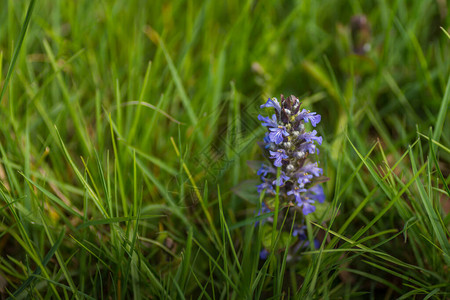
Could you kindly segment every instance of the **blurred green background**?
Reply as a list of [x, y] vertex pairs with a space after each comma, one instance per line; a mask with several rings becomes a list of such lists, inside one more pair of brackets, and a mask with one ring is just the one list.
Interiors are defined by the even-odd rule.
[[[177, 298], [183, 295], [211, 298], [275, 297], [352, 298], [429, 295], [444, 299], [448, 294], [448, 188], [450, 169], [449, 93], [444, 96], [449, 80], [449, 9], [446, 1], [231, 1], [36, 1], [30, 23], [14, 68], [8, 72], [30, 1], [0, 0], [0, 87], [10, 73], [11, 77], [0, 107], [1, 182], [0, 291], [2, 297], [26, 284], [23, 290], [34, 297], [110, 297], [117, 299], [133, 297]], [[303, 99], [303, 106], [323, 115], [318, 131], [325, 138], [319, 158], [330, 181], [325, 185], [329, 212], [313, 221], [339, 234], [332, 234], [312, 225], [311, 230], [336, 252], [310, 252], [305, 259], [281, 268], [286, 259], [281, 252], [262, 268], [258, 256], [262, 235], [252, 239], [254, 216], [259, 204], [255, 188], [257, 176], [246, 162], [263, 159], [256, 141], [264, 136], [257, 119], [259, 105], [279, 94], [293, 94]], [[372, 252], [381, 251], [396, 258], [387, 260]], [[29, 277], [36, 268], [45, 269], [39, 276]], [[430, 135], [434, 138], [435, 153], [430, 152]], [[364, 240], [364, 248], [356, 246], [356, 240]], [[47, 253], [53, 258], [44, 264]]]

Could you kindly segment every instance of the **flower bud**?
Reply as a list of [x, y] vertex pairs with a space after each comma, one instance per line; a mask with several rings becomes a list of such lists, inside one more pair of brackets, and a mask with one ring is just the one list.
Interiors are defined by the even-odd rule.
[[298, 158], [299, 159], [304, 158], [304, 157], [306, 153], [303, 151], [299, 151], [294, 153], [294, 157]]

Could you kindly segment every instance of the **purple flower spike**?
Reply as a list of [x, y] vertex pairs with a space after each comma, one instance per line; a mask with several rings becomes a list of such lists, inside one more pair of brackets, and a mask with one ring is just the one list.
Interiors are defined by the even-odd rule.
[[283, 142], [283, 136], [289, 136], [289, 132], [288, 134], [284, 126], [278, 126], [275, 128], [269, 128], [270, 131], [269, 135], [269, 139], [272, 143], [273, 142], [278, 145], [279, 144]]
[[310, 121], [313, 127], [317, 127], [316, 126], [321, 120], [321, 116], [319, 115], [315, 112], [311, 112], [305, 109], [303, 109], [301, 113], [297, 116], [297, 119], [302, 119], [306, 122], [308, 122]]
[[281, 110], [281, 107], [277, 100], [277, 98], [272, 98], [274, 99], [268, 98], [267, 102], [264, 104], [259, 107], [261, 108], [263, 108], [274, 107], [277, 111], [279, 114]]
[[273, 159], [275, 159], [274, 164], [277, 167], [281, 167], [282, 165], [282, 161], [283, 159], [287, 159], [289, 157], [285, 154], [285, 150], [281, 149], [276, 150], [278, 151], [269, 151], [271, 156], [270, 158]]
[[[264, 138], [264, 143], [260, 143], [265, 157], [269, 160], [270, 164], [262, 164], [257, 173], [261, 178], [262, 183], [256, 187], [259, 193], [265, 192], [269, 201], [274, 197], [277, 189], [280, 207], [284, 210], [289, 207], [288, 213], [295, 212], [304, 216], [315, 212], [317, 203], [321, 203], [325, 201], [324, 189], [317, 183], [324, 180], [322, 167], [320, 168], [315, 154], [319, 155], [319, 147], [323, 141], [317, 130], [307, 131], [305, 124], [310, 123], [314, 128], [321, 120], [321, 115], [302, 108], [300, 100], [293, 95], [285, 98], [282, 94], [279, 102], [276, 98], [269, 98], [261, 107], [272, 111], [270, 116], [259, 115], [258, 118], [266, 130]], [[293, 247], [295, 252], [308, 246], [306, 227], [302, 221], [301, 225], [294, 225], [292, 235], [299, 238]], [[275, 218], [280, 218], [281, 214], [277, 216], [270, 212], [270, 217], [259, 222], [274, 222]], [[260, 255], [261, 259], [266, 259], [270, 253], [263, 247]], [[257, 215], [262, 215], [267, 207], [263, 206]], [[277, 168], [280, 168], [278, 177]]]

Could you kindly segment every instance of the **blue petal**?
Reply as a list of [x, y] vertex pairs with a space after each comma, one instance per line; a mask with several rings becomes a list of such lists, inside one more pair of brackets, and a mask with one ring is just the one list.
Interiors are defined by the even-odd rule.
[[268, 127], [276, 127], [278, 126], [277, 121], [276, 115], [274, 113], [271, 120], [269, 117], [265, 117], [261, 115], [258, 115], [258, 120], [262, 121], [263, 122], [262, 125]]
[[325, 199], [323, 188], [321, 185], [316, 185], [307, 190], [311, 193], [314, 193], [309, 195], [311, 199], [317, 200], [319, 203], [323, 203]]
[[266, 103], [260, 106], [260, 108], [269, 107], [274, 107], [279, 113], [281, 109], [281, 107], [276, 98], [275, 97], [273, 101], [271, 98], [269, 98]]
[[303, 134], [298, 138], [303, 139], [307, 142], [317, 141], [320, 146], [322, 143], [322, 137], [318, 136], [316, 136], [317, 132], [318, 131], [314, 130], [311, 132], [307, 132]]
[[277, 167], [281, 167], [282, 165], [282, 159], [281, 157], [277, 157], [277, 158], [274, 163], [275, 166]]
[[301, 171], [306, 173], [310, 173], [317, 177], [324, 173], [322, 169], [317, 167], [317, 162], [313, 164], [309, 164], [305, 166], [301, 169]]
[[316, 209], [316, 207], [306, 202], [303, 203], [303, 207], [302, 211], [304, 215], [307, 215], [314, 212]]
[[[275, 143], [276, 144], [281, 144], [279, 143], [283, 142], [283, 138], [282, 129], [274, 128], [270, 128], [271, 132], [269, 133], [269, 137], [270, 141]], [[274, 129], [276, 130], [271, 130]]]
[[297, 119], [302, 119], [306, 122], [311, 122], [312, 126], [315, 127], [321, 120], [321, 116], [316, 114], [315, 112], [310, 112], [305, 109], [303, 109], [301, 113], [298, 115]]

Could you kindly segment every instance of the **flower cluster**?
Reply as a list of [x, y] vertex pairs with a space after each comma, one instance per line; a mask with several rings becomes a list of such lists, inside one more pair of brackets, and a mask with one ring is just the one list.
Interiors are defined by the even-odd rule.
[[[322, 144], [322, 137], [318, 136], [316, 129], [308, 133], [305, 129], [305, 123], [310, 123], [314, 128], [321, 120], [321, 116], [314, 112], [301, 108], [301, 103], [297, 97], [293, 96], [285, 98], [282, 94], [280, 103], [276, 98], [270, 98], [260, 108], [270, 108], [274, 110], [274, 114], [270, 117], [258, 116], [258, 118], [267, 129], [262, 146], [265, 156], [271, 161], [270, 165], [263, 163], [257, 173], [261, 177], [262, 183], [257, 187], [259, 194], [264, 190], [266, 194], [275, 195], [276, 186], [279, 186], [279, 198], [285, 206], [300, 207], [304, 216], [315, 211], [315, 201], [322, 203], [325, 198], [322, 187], [317, 184], [323, 180], [323, 170], [319, 167], [314, 154], [320, 154], [317, 146]], [[280, 168], [280, 173], [277, 178], [277, 169]]]

